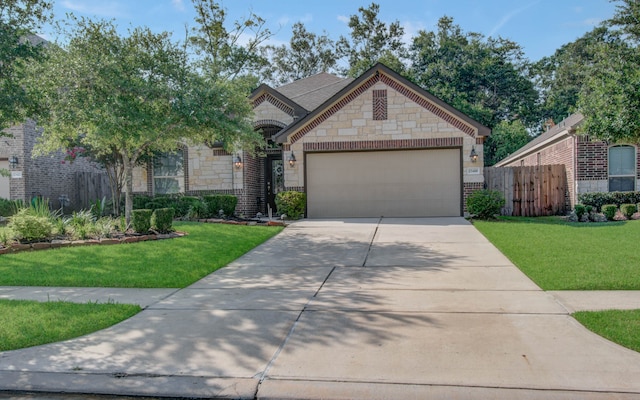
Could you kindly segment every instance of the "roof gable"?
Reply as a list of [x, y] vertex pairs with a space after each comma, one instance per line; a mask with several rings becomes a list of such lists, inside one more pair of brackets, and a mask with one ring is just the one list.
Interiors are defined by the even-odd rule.
[[262, 84], [252, 92], [249, 98], [252, 102], [254, 108], [258, 106], [265, 101], [269, 102], [279, 109], [293, 117], [296, 116], [301, 116], [307, 114], [309, 111], [296, 102], [280, 93], [276, 90], [265, 84]]
[[547, 143], [555, 140], [559, 138], [573, 133], [578, 126], [583, 122], [584, 118], [582, 114], [578, 113], [574, 113], [549, 129], [517, 150], [513, 153], [497, 163], [495, 166], [501, 166], [542, 147]]
[[381, 81], [387, 85], [434, 114], [472, 137], [490, 135], [490, 129], [484, 126], [406, 79], [382, 64], [378, 63], [358, 78], [350, 82], [333, 96], [329, 98], [305, 117], [299, 120], [276, 135], [276, 141], [283, 143], [290, 139], [291, 143], [295, 142], [360, 95], [377, 83]]

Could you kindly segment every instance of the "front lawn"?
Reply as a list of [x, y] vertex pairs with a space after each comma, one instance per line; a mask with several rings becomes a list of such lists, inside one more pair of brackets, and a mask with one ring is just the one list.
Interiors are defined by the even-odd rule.
[[281, 231], [281, 227], [251, 226], [178, 222], [173, 225], [176, 230], [189, 232], [186, 237], [164, 240], [106, 246], [74, 247], [0, 255], [0, 286], [49, 286], [147, 288], [179, 288], [187, 286], [192, 283], [227, 264]]
[[637, 269], [640, 264], [640, 251], [638, 251], [638, 242], [640, 238], [640, 220], [602, 223], [568, 223], [557, 217], [535, 218], [512, 218], [502, 218], [498, 221], [474, 221], [474, 226], [482, 233], [517, 266], [544, 290], [640, 290], [640, 274]]
[[94, 303], [78, 304], [63, 302], [49, 302], [43, 303], [32, 301], [0, 300], [0, 351], [6, 351], [65, 340], [87, 334], [111, 326], [136, 314], [141, 310], [138, 305], [115, 304], [98, 304]]
[[640, 352], [640, 310], [607, 310], [609, 311], [587, 312], [578, 312], [573, 315], [579, 322], [592, 331], [614, 342], [631, 349]]

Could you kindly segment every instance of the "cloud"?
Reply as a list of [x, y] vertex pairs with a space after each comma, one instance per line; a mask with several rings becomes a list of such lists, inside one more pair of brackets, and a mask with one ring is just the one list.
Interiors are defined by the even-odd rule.
[[171, 0], [171, 2], [174, 8], [179, 11], [182, 12], [186, 11], [185, 10], [185, 6], [183, 0]]
[[294, 16], [284, 15], [280, 17], [277, 21], [277, 22], [280, 26], [284, 26], [288, 25], [291, 21], [297, 22], [301, 22], [305, 24], [309, 23], [313, 21], [313, 16], [311, 13], [307, 13], [301, 16]]
[[501, 19], [496, 26], [493, 27], [488, 36], [493, 36], [505, 25], [513, 18], [519, 14], [523, 12], [529, 8], [534, 6], [541, 2], [537, 0], [526, 5], [520, 8], [514, 10], [510, 12]]
[[338, 18], [337, 19], [342, 22], [346, 24], [348, 24], [350, 20], [350, 18], [346, 16], [340, 15], [336, 17]]
[[400, 23], [404, 30], [404, 34], [402, 40], [406, 44], [411, 44], [413, 39], [417, 34], [421, 30], [425, 30], [425, 25], [421, 22], [414, 23], [410, 21], [407, 21]]
[[128, 17], [128, 13], [123, 9], [122, 5], [115, 1], [103, 1], [97, 2], [93, 1], [73, 0], [65, 0], [60, 4], [64, 7], [72, 11], [79, 12], [79, 13], [111, 18]]

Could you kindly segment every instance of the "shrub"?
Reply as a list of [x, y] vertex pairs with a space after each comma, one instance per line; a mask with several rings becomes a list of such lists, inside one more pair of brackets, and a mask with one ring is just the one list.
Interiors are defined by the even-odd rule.
[[54, 227], [49, 217], [38, 215], [35, 214], [31, 208], [22, 208], [17, 213], [10, 217], [8, 227], [14, 234], [17, 239], [27, 241], [37, 241], [49, 238], [52, 234]]
[[95, 220], [94, 214], [90, 211], [81, 211], [79, 212], [74, 212], [71, 217], [65, 219], [64, 223], [66, 226], [66, 233], [70, 234], [76, 240], [88, 239], [95, 230], [94, 224]]
[[146, 233], [150, 230], [151, 226], [151, 217], [154, 210], [146, 209], [132, 210], [132, 221], [131, 219], [133, 230], [138, 233]]
[[145, 208], [147, 203], [153, 200], [152, 197], [145, 195], [136, 195], [134, 196], [133, 197], [133, 209], [143, 209]]
[[174, 208], [161, 208], [153, 211], [151, 218], [151, 227], [157, 231], [161, 233], [167, 233], [172, 231], [172, 227], [173, 219], [175, 212]]
[[187, 216], [191, 219], [195, 219], [206, 218], [208, 214], [208, 212], [206, 204], [202, 201], [198, 200], [198, 201], [193, 203], [190, 208]]
[[621, 212], [626, 218], [630, 220], [635, 213], [637, 212], [637, 208], [636, 204], [623, 204], [619, 207]]
[[578, 221], [580, 221], [585, 213], [586, 212], [586, 208], [584, 205], [580, 204], [576, 204], [574, 208], [574, 211], [577, 217]]
[[613, 204], [606, 204], [602, 206], [602, 211], [605, 216], [609, 221], [613, 221], [617, 211], [617, 205]]
[[9, 200], [2, 198], [0, 198], [0, 216], [4, 217], [8, 217], [16, 213], [20, 206], [17, 202]]
[[591, 205], [597, 210], [601, 210], [603, 205], [609, 204], [613, 204], [618, 207], [622, 204], [632, 204], [640, 203], [640, 191], [632, 191], [630, 192], [601, 192], [583, 193], [579, 195], [579, 201], [585, 205]]
[[207, 206], [207, 217], [215, 217], [219, 215], [219, 210], [222, 210], [225, 216], [229, 217], [234, 215], [236, 206], [238, 201], [236, 196], [232, 195], [208, 195], [202, 196]]
[[485, 190], [476, 191], [470, 194], [467, 199], [467, 209], [472, 216], [482, 219], [488, 219], [495, 218], [495, 216], [500, 214], [502, 208], [505, 204], [505, 200], [501, 192], [493, 190]]
[[286, 215], [290, 219], [298, 219], [303, 216], [306, 204], [306, 193], [295, 191], [284, 191], [278, 193], [276, 196], [275, 201], [278, 212], [282, 215]]

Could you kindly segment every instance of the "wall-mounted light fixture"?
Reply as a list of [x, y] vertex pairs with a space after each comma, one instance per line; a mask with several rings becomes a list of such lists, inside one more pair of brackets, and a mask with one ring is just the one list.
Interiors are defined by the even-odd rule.
[[478, 155], [475, 149], [475, 146], [473, 146], [469, 156], [470, 159], [473, 163], [477, 162], [478, 158]]
[[292, 169], [295, 165], [296, 161], [297, 161], [295, 156], [293, 152], [291, 152], [289, 157], [288, 160], [289, 165]]
[[16, 169], [19, 163], [18, 157], [14, 155], [12, 155], [9, 159], [9, 164], [11, 169]]
[[236, 169], [240, 169], [242, 166], [242, 161], [241, 157], [237, 154], [236, 155], [233, 159], [233, 162]]

